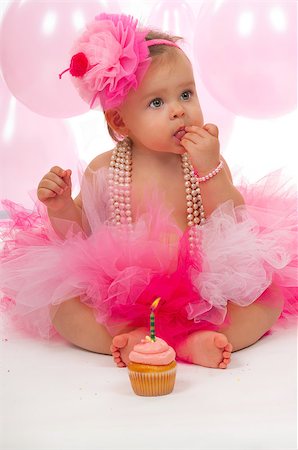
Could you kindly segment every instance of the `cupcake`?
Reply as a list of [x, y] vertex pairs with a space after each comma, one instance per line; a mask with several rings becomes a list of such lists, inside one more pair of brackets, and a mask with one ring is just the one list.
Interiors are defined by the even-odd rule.
[[174, 387], [176, 374], [176, 363], [175, 358], [176, 354], [173, 348], [168, 345], [164, 340], [156, 337], [154, 342], [148, 335], [146, 339], [142, 339], [141, 343], [135, 345], [129, 356], [128, 370], [131, 383], [133, 389], [136, 394], [142, 396], [159, 396], [171, 393]]

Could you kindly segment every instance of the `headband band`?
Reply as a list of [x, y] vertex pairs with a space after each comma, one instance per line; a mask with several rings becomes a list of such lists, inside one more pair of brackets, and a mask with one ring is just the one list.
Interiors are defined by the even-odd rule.
[[150, 40], [147, 40], [146, 42], [148, 46], [158, 45], [162, 45], [173, 46], [179, 48], [181, 48], [174, 42], [169, 40], [161, 39], [154, 39]]
[[165, 45], [180, 48], [175, 42], [164, 39], [145, 40], [149, 30], [137, 29], [138, 21], [130, 16], [104, 13], [95, 17], [93, 21], [87, 25], [87, 29], [76, 42], [72, 50], [72, 56], [69, 68], [59, 74], [60, 80], [65, 72], [69, 71], [72, 76], [72, 80], [82, 98], [93, 108], [100, 104], [104, 110], [120, 106], [131, 89], [136, 90], [149, 67], [152, 59], [149, 52], [149, 47], [155, 45]]

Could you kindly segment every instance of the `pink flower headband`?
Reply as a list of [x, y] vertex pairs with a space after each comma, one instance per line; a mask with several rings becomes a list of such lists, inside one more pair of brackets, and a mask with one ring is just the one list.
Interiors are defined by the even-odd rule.
[[148, 30], [137, 30], [137, 20], [130, 16], [101, 13], [87, 27], [87, 29], [76, 42], [72, 50], [73, 55], [71, 59], [70, 68], [66, 69], [59, 76], [60, 80], [65, 72], [69, 71], [81, 97], [92, 107], [96, 107], [99, 101], [104, 110], [119, 106], [132, 88], [136, 90], [151, 63], [151, 59], [148, 47], [154, 45], [167, 45], [179, 48], [176, 43], [168, 40], [161, 39], [145, 40]]

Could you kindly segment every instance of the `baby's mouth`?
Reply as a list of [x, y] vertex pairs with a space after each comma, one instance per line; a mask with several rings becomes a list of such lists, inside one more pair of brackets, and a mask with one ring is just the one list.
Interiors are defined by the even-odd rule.
[[182, 127], [180, 128], [175, 132], [174, 137], [180, 141], [181, 141], [181, 140], [184, 136], [186, 134], [185, 127]]

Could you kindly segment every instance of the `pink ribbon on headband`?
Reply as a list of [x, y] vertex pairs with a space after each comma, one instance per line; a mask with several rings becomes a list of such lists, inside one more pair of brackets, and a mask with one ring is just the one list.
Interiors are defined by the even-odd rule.
[[179, 48], [180, 48], [175, 42], [163, 39], [154, 39], [150, 40], [147, 40], [146, 42], [148, 46], [148, 47], [154, 45], [164, 45], [173, 46]]

